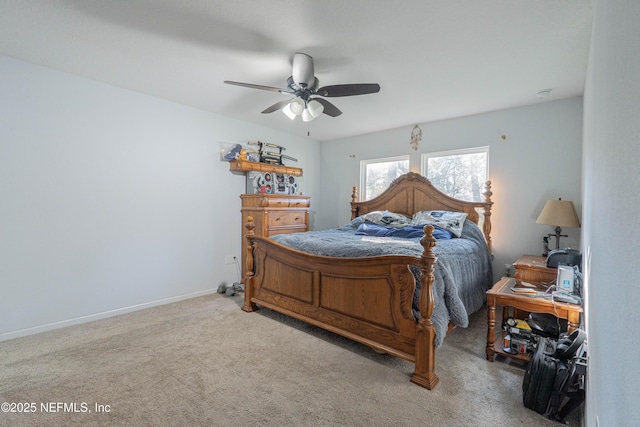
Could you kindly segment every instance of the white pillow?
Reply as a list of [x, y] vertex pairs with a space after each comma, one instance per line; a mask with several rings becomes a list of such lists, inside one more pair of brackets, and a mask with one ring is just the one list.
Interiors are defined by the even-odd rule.
[[451, 232], [457, 237], [461, 235], [465, 220], [468, 215], [467, 213], [436, 210], [430, 211], [419, 211], [414, 214], [411, 221], [411, 225], [418, 226], [431, 225], [435, 225]]
[[391, 212], [386, 210], [384, 211], [374, 211], [364, 215], [364, 220], [378, 225], [399, 228], [407, 226], [411, 224], [411, 219], [407, 216], [402, 214]]

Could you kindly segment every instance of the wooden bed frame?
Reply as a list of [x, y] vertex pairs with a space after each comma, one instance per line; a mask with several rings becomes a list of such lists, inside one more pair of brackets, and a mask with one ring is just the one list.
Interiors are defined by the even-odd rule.
[[[438, 261], [433, 252], [436, 241], [432, 236], [433, 227], [425, 226], [425, 237], [420, 241], [424, 249], [421, 257], [405, 256], [384, 256], [361, 258], [338, 258], [314, 255], [288, 248], [268, 238], [255, 236], [253, 218], [249, 217], [247, 225], [247, 267], [243, 311], [250, 312], [257, 310], [258, 304], [325, 329], [414, 363], [416, 369], [410, 381], [428, 389], [435, 387], [439, 380], [435, 373], [435, 327], [431, 320], [434, 304], [432, 291], [434, 265]], [[469, 218], [481, 227], [491, 251], [491, 193], [489, 180], [484, 191], [485, 201], [477, 203], [457, 200], [439, 192], [426, 178], [411, 172], [398, 178], [377, 198], [362, 202], [357, 201], [357, 190], [354, 186], [351, 205], [352, 218], [377, 210], [386, 210], [411, 216], [421, 210], [444, 210], [466, 212]], [[416, 322], [412, 312], [412, 301], [415, 288], [415, 278], [408, 268], [409, 264], [419, 266], [422, 273], [420, 278], [422, 289], [419, 299], [420, 320]]]

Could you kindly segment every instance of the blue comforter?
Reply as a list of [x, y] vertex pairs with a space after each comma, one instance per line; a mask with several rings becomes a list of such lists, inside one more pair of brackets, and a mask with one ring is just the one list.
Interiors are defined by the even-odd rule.
[[[492, 272], [490, 255], [482, 231], [472, 222], [466, 219], [461, 237], [447, 240], [439, 240], [433, 251], [438, 258], [434, 273], [435, 279], [433, 287], [434, 301], [434, 309], [432, 320], [436, 328], [436, 346], [440, 346], [446, 334], [449, 322], [461, 327], [468, 327], [468, 316], [482, 307], [485, 301], [485, 294], [492, 284]], [[363, 257], [387, 255], [400, 255], [421, 256], [423, 249], [419, 242], [421, 236], [410, 238], [357, 235], [356, 231], [364, 222], [360, 217], [348, 224], [334, 229], [271, 236], [273, 240], [299, 251], [333, 257]], [[417, 280], [417, 286], [413, 302], [414, 317], [419, 318], [418, 299], [421, 283]], [[420, 273], [418, 267], [411, 267], [412, 272], [418, 279]]]

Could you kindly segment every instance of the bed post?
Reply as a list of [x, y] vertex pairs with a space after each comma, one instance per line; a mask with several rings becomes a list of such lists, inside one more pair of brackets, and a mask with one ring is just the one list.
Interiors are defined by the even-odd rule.
[[354, 206], [356, 205], [355, 204], [358, 200], [358, 196], [357, 187], [353, 186], [352, 192], [351, 203], [351, 220], [355, 219], [358, 215], [358, 208]]
[[439, 380], [434, 371], [435, 363], [435, 327], [431, 319], [433, 312], [434, 304], [432, 287], [435, 278], [433, 273], [437, 259], [434, 254], [432, 249], [436, 244], [436, 240], [432, 235], [435, 227], [428, 225], [424, 227], [425, 235], [420, 242], [424, 249], [421, 259], [421, 292], [419, 298], [419, 306], [421, 318], [418, 322], [416, 333], [415, 356], [415, 372], [410, 381], [430, 390], [434, 388]]
[[254, 264], [254, 257], [253, 253], [254, 249], [253, 244], [253, 239], [255, 236], [254, 231], [255, 225], [253, 216], [248, 216], [245, 226], [247, 230], [246, 236], [247, 242], [247, 256], [246, 263], [247, 271], [245, 279], [244, 304], [242, 310], [246, 312], [252, 312], [258, 310], [257, 305], [251, 301], [253, 294]]
[[483, 192], [485, 199], [484, 215], [483, 232], [485, 236], [490, 255], [492, 254], [491, 229], [491, 210], [493, 203], [491, 200], [492, 193], [491, 190], [491, 182], [489, 179], [485, 184], [485, 188]]

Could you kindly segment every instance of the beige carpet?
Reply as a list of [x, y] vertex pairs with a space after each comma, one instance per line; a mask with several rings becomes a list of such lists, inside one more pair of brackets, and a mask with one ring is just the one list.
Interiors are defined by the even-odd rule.
[[[413, 365], [388, 355], [376, 353], [369, 348], [265, 309], [252, 314], [240, 311], [242, 295], [230, 298], [215, 294], [76, 326], [0, 343], [0, 402], [15, 402], [10, 409], [35, 412], [23, 413], [0, 412], [0, 426], [120, 425], [135, 426], [534, 426], [552, 426], [556, 424], [525, 408], [521, 402], [522, 366], [499, 359], [493, 364], [484, 359], [486, 322], [484, 309], [473, 315], [469, 329], [454, 329], [437, 352], [436, 371], [441, 381], [432, 392], [408, 382]], [[569, 424], [580, 425], [579, 414], [574, 413]]]

